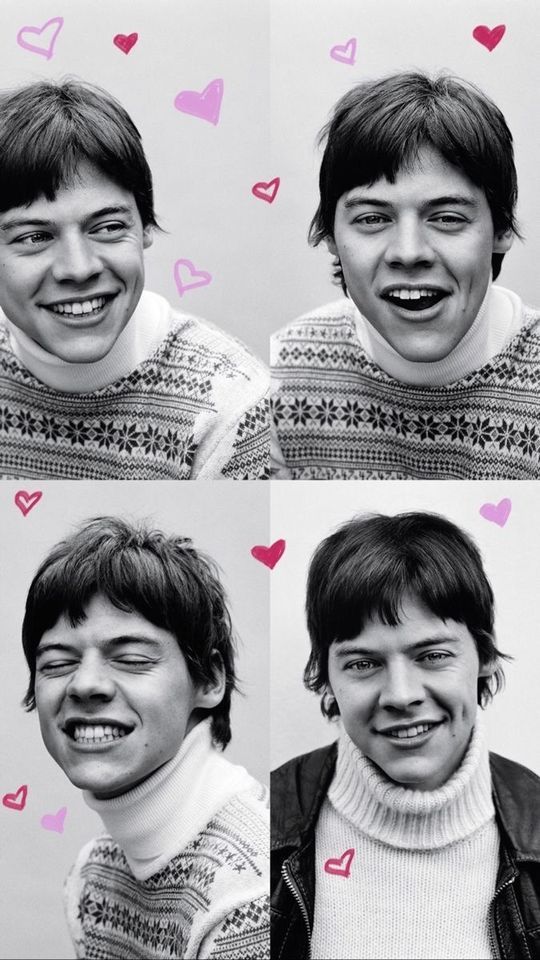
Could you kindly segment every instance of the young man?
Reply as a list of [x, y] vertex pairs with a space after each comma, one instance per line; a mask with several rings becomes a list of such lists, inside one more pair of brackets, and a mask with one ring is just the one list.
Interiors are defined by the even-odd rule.
[[436, 514], [410, 513], [392, 517], [378, 515], [351, 520], [319, 545], [311, 562], [307, 590], [307, 618], [312, 650], [305, 672], [306, 686], [322, 694], [322, 714], [341, 719], [338, 743], [287, 762], [272, 775], [272, 955], [279, 960], [389, 958], [540, 958], [540, 780], [532, 771], [487, 750], [480, 710], [502, 684], [501, 655], [494, 642], [494, 599], [477, 547], [458, 527]]
[[347, 297], [295, 320], [273, 336], [272, 352], [274, 379], [273, 408], [278, 444], [274, 474], [279, 478], [307, 479], [540, 478], [540, 312], [525, 308], [517, 294], [492, 283], [517, 232], [515, 217], [517, 186], [511, 134], [498, 107], [473, 85], [445, 76], [434, 79], [420, 73], [402, 73], [357, 85], [338, 102], [324, 134], [326, 143], [320, 174], [320, 203], [309, 232], [313, 245], [324, 240], [335, 258], [335, 274]]
[[225, 595], [212, 563], [196, 551], [189, 540], [131, 526], [115, 518], [98, 518], [55, 547], [41, 565], [29, 589], [23, 626], [23, 645], [31, 674], [25, 702], [29, 710], [36, 706], [46, 749], [105, 823], [106, 833], [82, 848], [66, 884], [66, 910], [78, 957], [204, 958], [265, 958], [269, 956], [267, 791], [244, 770], [220, 756], [231, 737], [229, 717], [231, 695], [236, 686], [233, 633]]
[[267, 374], [265, 368], [240, 343], [212, 325], [173, 310], [162, 297], [144, 290], [144, 249], [151, 245], [156, 222], [153, 205], [152, 179], [138, 131], [122, 106], [104, 90], [75, 81], [56, 83], [43, 81], [0, 95], [0, 476], [12, 478], [127, 479], [256, 479], [268, 476]]

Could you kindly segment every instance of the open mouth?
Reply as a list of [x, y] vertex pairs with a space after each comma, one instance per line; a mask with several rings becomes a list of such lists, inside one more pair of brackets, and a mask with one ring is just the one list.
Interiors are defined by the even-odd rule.
[[78, 744], [93, 744], [110, 743], [128, 736], [132, 732], [133, 728], [119, 723], [112, 724], [104, 723], [82, 723], [78, 721], [70, 721], [64, 726], [64, 731], [69, 738]]
[[382, 294], [382, 298], [393, 305], [405, 310], [412, 312], [419, 312], [434, 307], [450, 294], [441, 288], [427, 287], [419, 288], [393, 288]]
[[99, 316], [103, 310], [114, 298], [117, 294], [109, 294], [91, 298], [61, 302], [44, 305], [44, 308], [53, 313], [69, 319], [78, 319], [85, 320], [92, 319]]
[[391, 728], [384, 731], [380, 731], [381, 734], [389, 739], [401, 742], [405, 741], [410, 742], [419, 739], [440, 725], [443, 721], [431, 722], [421, 723], [404, 727]]

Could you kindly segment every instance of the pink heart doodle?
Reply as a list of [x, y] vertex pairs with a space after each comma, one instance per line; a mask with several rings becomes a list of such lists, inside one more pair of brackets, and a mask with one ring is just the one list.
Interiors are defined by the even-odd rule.
[[504, 35], [506, 30], [506, 26], [502, 24], [491, 29], [484, 25], [479, 25], [474, 28], [473, 33], [473, 38], [486, 47], [491, 52], [499, 43]]
[[174, 103], [175, 108], [180, 111], [207, 121], [216, 126], [219, 121], [221, 105], [223, 95], [224, 83], [222, 79], [215, 79], [208, 84], [202, 92], [187, 90], [182, 91], [177, 94]]
[[357, 42], [356, 38], [350, 38], [346, 44], [333, 46], [330, 51], [330, 56], [335, 60], [348, 65], [354, 65], [356, 61], [356, 56]]
[[114, 45], [127, 55], [138, 40], [138, 33], [135, 32], [128, 35], [119, 34], [114, 37], [113, 40]]
[[274, 568], [284, 553], [286, 546], [286, 541], [281, 538], [268, 547], [263, 545], [257, 545], [251, 548], [251, 555], [256, 559], [271, 569]]
[[[174, 265], [174, 277], [179, 296], [182, 296], [188, 290], [208, 285], [212, 280], [211, 274], [206, 271], [196, 269], [193, 263], [187, 259], [178, 259]], [[184, 268], [192, 279], [187, 281], [182, 279], [181, 272]]]
[[251, 191], [254, 196], [269, 203], [273, 202], [277, 194], [280, 184], [280, 178], [277, 177], [268, 182], [258, 182], [254, 184]]
[[24, 809], [26, 802], [28, 789], [27, 785], [21, 785], [15, 793], [7, 793], [3, 796], [2, 801], [3, 805], [11, 809], [19, 811]]
[[324, 865], [325, 872], [340, 876], [349, 877], [352, 861], [355, 855], [355, 851], [354, 848], [350, 848], [343, 853], [341, 857], [337, 858], [331, 858], [326, 861]]
[[[17, 35], [17, 42], [19, 46], [30, 51], [46, 57], [48, 59], [52, 58], [57, 37], [64, 24], [64, 19], [61, 17], [55, 17], [46, 22], [42, 27], [25, 26], [20, 29]], [[40, 45], [25, 38], [30, 35], [36, 37], [42, 37], [45, 45]]]
[[58, 810], [56, 814], [46, 814], [41, 817], [41, 825], [44, 829], [54, 831], [58, 833], [63, 833], [64, 827], [64, 823], [67, 812], [67, 807], [63, 807]]
[[495, 523], [502, 527], [505, 525], [511, 511], [512, 506], [510, 498], [503, 498], [498, 504], [486, 503], [481, 506], [479, 511], [482, 517], [487, 520]]
[[39, 501], [42, 496], [42, 491], [35, 491], [31, 494], [24, 490], [18, 490], [14, 497], [14, 502], [25, 518], [28, 514]]

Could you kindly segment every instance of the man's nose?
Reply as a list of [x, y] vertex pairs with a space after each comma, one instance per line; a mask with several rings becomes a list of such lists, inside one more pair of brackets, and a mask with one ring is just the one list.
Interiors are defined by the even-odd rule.
[[422, 703], [425, 698], [425, 691], [417, 669], [411, 664], [397, 664], [387, 668], [379, 697], [379, 706], [388, 710], [401, 711], [405, 710], [411, 706]]
[[81, 284], [102, 272], [102, 264], [92, 240], [79, 233], [71, 233], [55, 243], [52, 271], [54, 279], [58, 282], [71, 282]]
[[419, 264], [432, 264], [436, 256], [431, 244], [429, 231], [424, 223], [415, 216], [408, 216], [399, 220], [393, 225], [385, 253], [386, 263], [391, 266], [411, 268]]
[[108, 666], [99, 656], [87, 655], [81, 659], [75, 672], [71, 675], [67, 690], [68, 695], [75, 700], [84, 700], [90, 698], [101, 698], [107, 700], [113, 699], [115, 692], [115, 685]]

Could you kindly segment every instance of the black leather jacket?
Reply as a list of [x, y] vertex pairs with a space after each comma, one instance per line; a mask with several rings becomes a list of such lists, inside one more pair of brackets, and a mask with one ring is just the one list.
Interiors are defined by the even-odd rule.
[[[271, 802], [272, 822], [272, 960], [309, 960], [315, 889], [315, 825], [334, 772], [338, 746], [334, 744], [292, 760], [272, 773]], [[540, 960], [540, 778], [525, 767], [492, 753], [490, 757], [494, 805], [501, 841], [499, 867], [494, 898], [491, 907], [491, 936], [495, 939], [500, 957], [522, 960]]]

